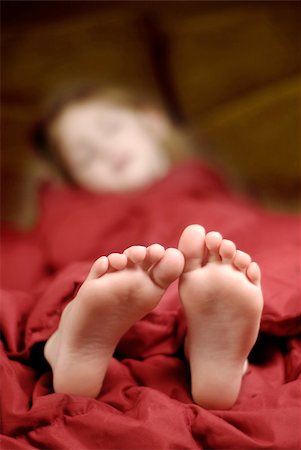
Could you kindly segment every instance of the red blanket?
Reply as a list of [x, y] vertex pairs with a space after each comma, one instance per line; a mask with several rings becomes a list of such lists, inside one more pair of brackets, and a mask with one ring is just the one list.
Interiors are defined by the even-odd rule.
[[[32, 233], [21, 233], [2, 226], [2, 309], [1, 320], [2, 342], [2, 449], [9, 449], [192, 449], [212, 448], [221, 449], [300, 449], [300, 397], [301, 345], [299, 340], [301, 328], [301, 311], [298, 258], [300, 250], [299, 221], [297, 217], [268, 213], [246, 200], [231, 193], [220, 179], [206, 167], [194, 164], [188, 164], [174, 170], [164, 179], [145, 191], [134, 194], [94, 195], [75, 188], [43, 186], [40, 197], [41, 219]], [[51, 371], [43, 357], [43, 345], [57, 326], [62, 309], [72, 298], [85, 277], [92, 262], [100, 255], [122, 250], [133, 244], [147, 245], [156, 242], [169, 246], [176, 246], [181, 230], [190, 223], [201, 223], [207, 231], [216, 230], [235, 242], [240, 249], [249, 252], [262, 268], [265, 303], [259, 338], [250, 356], [250, 367], [244, 378], [238, 401], [230, 411], [208, 411], [194, 404], [190, 396], [189, 367], [183, 355], [185, 324], [178, 299], [176, 283], [169, 289], [165, 298], [154, 311], [132, 327], [121, 340], [110, 365], [102, 391], [96, 400], [53, 393]]]

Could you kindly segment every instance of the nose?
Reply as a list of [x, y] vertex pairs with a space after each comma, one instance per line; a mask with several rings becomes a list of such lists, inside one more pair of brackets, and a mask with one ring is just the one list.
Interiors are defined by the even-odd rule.
[[126, 152], [117, 152], [111, 154], [111, 161], [114, 168], [115, 169], [118, 171], [120, 171], [125, 168], [128, 164], [130, 162], [131, 158]]

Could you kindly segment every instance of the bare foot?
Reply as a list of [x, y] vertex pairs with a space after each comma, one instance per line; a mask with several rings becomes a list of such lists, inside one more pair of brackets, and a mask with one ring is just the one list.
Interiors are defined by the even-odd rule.
[[253, 262], [248, 254], [237, 250], [233, 242], [225, 239], [217, 232], [209, 232], [206, 236], [204, 228], [199, 225], [190, 225], [184, 231], [179, 242], [179, 250], [184, 254], [185, 260], [184, 271], [180, 279], [179, 287], [180, 297], [185, 311], [188, 328], [185, 349], [186, 355], [190, 363], [191, 372], [192, 394], [194, 401], [201, 406], [210, 409], [228, 409], [236, 402], [239, 393], [242, 377], [246, 368], [246, 359], [257, 338], [263, 304], [263, 299], [260, 284], [260, 270], [257, 264]]
[[87, 278], [81, 287], [76, 297], [64, 310], [57, 330], [46, 343], [44, 353], [53, 370], [53, 383], [55, 392], [95, 397], [99, 394], [108, 365], [115, 348], [120, 338], [133, 324], [151, 311], [159, 302], [169, 284], [178, 278], [182, 272], [184, 264], [183, 255], [176, 249], [165, 249], [157, 243], [147, 248], [139, 246], [129, 248], [122, 254], [113, 253], [107, 257], [102, 257], [95, 261]]

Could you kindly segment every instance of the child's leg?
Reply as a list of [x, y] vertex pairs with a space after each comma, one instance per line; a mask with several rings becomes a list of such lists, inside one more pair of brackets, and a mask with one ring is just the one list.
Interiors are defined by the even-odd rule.
[[226, 409], [231, 407], [237, 399], [239, 393], [242, 377], [247, 367], [246, 360], [258, 334], [263, 301], [260, 283], [260, 270], [257, 264], [251, 261], [250, 255], [236, 250], [234, 243], [223, 239], [219, 233], [211, 232], [206, 235], [203, 227], [196, 225], [191, 225], [184, 230], [179, 242], [179, 250], [184, 254], [185, 260], [184, 271], [180, 279], [179, 287], [180, 295], [186, 315], [188, 328], [185, 351], [190, 363], [192, 388], [192, 394], [194, 401], [205, 408], [214, 409]]
[[94, 397], [96, 397], [100, 391], [109, 361], [120, 338], [133, 324], [151, 311], [158, 303], [170, 283], [177, 279], [182, 272], [184, 264], [183, 255], [176, 249], [165, 249], [157, 243], [147, 248], [138, 246], [129, 248], [122, 254], [112, 254], [107, 257], [101, 257], [93, 265], [87, 278], [81, 287], [76, 297], [64, 310], [57, 331], [50, 337], [45, 346], [45, 356], [52, 368], [54, 389], [56, 392]]

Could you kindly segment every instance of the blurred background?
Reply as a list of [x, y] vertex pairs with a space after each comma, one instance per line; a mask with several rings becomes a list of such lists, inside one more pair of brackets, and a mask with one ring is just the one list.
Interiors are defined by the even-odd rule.
[[221, 169], [234, 188], [246, 193], [267, 207], [275, 210], [296, 212], [299, 208], [301, 163], [300, 141], [301, 59], [301, 6], [299, 2], [194, 2], [65, 1], [2, 1], [2, 155], [1, 159], [2, 189], [2, 214], [4, 219], [17, 222], [23, 228], [29, 227], [33, 219], [39, 169], [36, 164], [30, 132], [38, 119], [42, 102], [60, 86], [79, 81], [109, 83], [147, 91], [160, 100], [176, 123], [191, 130], [199, 146], [200, 156]]

